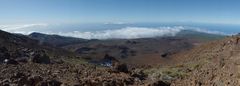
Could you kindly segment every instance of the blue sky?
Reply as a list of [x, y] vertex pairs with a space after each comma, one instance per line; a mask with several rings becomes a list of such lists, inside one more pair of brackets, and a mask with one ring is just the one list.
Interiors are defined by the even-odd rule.
[[240, 0], [0, 0], [0, 24], [19, 23], [95, 23], [118, 22], [195, 22], [212, 23], [235, 24], [240, 24], [240, 10], [239, 12], [240, 5]]

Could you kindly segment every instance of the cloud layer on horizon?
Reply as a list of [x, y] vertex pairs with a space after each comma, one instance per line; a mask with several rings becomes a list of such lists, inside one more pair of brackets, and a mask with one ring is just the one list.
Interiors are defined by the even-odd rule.
[[68, 36], [80, 38], [91, 39], [128, 39], [143, 38], [147, 38], [161, 36], [174, 36], [184, 28], [180, 27], [165, 27], [155, 28], [137, 27], [127, 27], [125, 28], [112, 30], [108, 30], [92, 32], [82, 32], [76, 31], [70, 32], [64, 33], [66, 32], [53, 33], [51, 34], [56, 34], [64, 36]]
[[9, 25], [0, 25], [0, 30], [1, 30], [13, 33], [30, 34], [32, 32], [34, 32], [34, 29], [43, 28], [48, 27], [48, 24], [40, 23], [38, 24], [23, 24]]
[[[126, 39], [145, 38], [155, 37], [168, 36], [175, 36], [175, 35], [183, 30], [191, 30], [199, 32], [207, 33], [212, 34], [218, 34], [225, 35], [224, 33], [217, 31], [211, 31], [195, 27], [176, 26], [168, 27], [160, 27], [156, 28], [144, 27], [128, 27], [117, 29], [106, 30], [96, 31], [72, 31], [64, 32], [60, 30], [58, 31], [52, 31], [51, 32], [48, 27], [50, 25], [46, 24], [27, 24], [25, 25], [0, 25], [0, 29], [6, 31], [13, 33], [29, 34], [33, 32], [38, 32], [48, 34], [55, 34], [63, 36], [67, 36], [80, 38], [89, 39]], [[43, 30], [38, 30], [41, 29]], [[46, 29], [47, 27], [48, 29]]]

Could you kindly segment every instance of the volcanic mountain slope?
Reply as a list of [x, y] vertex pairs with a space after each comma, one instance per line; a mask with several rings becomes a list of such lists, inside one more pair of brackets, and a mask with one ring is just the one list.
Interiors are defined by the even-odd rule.
[[216, 40], [223, 38], [225, 36], [204, 33], [193, 31], [184, 30], [175, 36], [171, 37], [159, 37], [151, 38], [131, 39], [119, 39], [99, 40], [92, 40], [84, 43], [76, 44], [65, 46], [62, 48], [76, 52], [82, 55], [87, 57], [91, 57], [93, 59], [98, 59], [105, 56], [102, 56], [107, 53], [108, 54], [115, 57], [120, 60], [127, 63], [132, 64], [149, 65], [164, 64], [164, 65], [169, 63], [171, 64], [176, 62], [171, 62], [172, 58], [172, 55], [176, 54], [180, 52], [186, 51], [194, 47], [195, 46], [209, 41]]
[[[89, 48], [97, 48], [115, 51], [119, 51], [114, 48], [121, 49], [125, 52], [129, 48], [139, 50], [140, 53], [148, 53], [151, 55], [154, 50], [155, 49], [159, 50], [157, 46], [160, 46], [159, 42], [164, 43], [164, 46], [173, 46], [165, 49], [169, 49], [178, 48], [183, 52], [174, 54], [169, 53], [161, 53], [157, 52], [158, 56], [171, 60], [171, 66], [162, 66], [158, 67], [154, 66], [131, 67], [118, 61], [112, 56], [114, 53], [110, 53], [111, 55], [104, 55], [105, 59], [112, 59], [116, 60], [109, 66], [94, 65], [83, 62], [82, 59], [72, 58], [62, 61], [56, 61], [52, 62], [52, 60], [56, 60], [61, 59], [58, 57], [63, 57], [64, 59], [75, 56], [64, 50], [46, 45], [23, 35], [13, 34], [2, 31], [0, 31], [0, 41], [1, 45], [0, 50], [0, 62], [1, 60], [0, 69], [0, 85], [3, 86], [56, 86], [64, 85], [69, 86], [81, 86], [85, 85], [90, 86], [121, 86], [126, 85], [141, 86], [139, 85], [148, 86], [200, 86], [198, 85], [205, 86], [213, 85], [219, 86], [224, 85], [235, 86], [239, 86], [239, 62], [240, 58], [238, 56], [240, 52], [240, 37], [236, 36], [231, 37], [221, 40], [212, 42], [198, 46], [196, 48], [189, 50], [181, 50], [182, 48], [186, 49], [186, 46], [181, 45], [188, 45], [189, 40], [177, 38], [159, 38], [145, 39], [123, 40], [104, 40], [106, 41], [91, 40], [86, 43], [79, 44], [84, 52], [81, 51], [82, 55], [86, 54], [93, 57], [94, 53], [89, 52]], [[79, 49], [78, 47], [74, 47], [68, 50], [74, 49]], [[73, 45], [62, 47], [68, 49], [68, 47]], [[105, 54], [110, 52], [100, 52]], [[27, 60], [22, 60], [22, 58], [27, 58]], [[168, 54], [170, 54], [171, 58], [169, 58]], [[96, 50], [99, 51], [105, 51], [103, 50]], [[148, 49], [154, 49], [149, 51]]]
[[233, 37], [228, 37], [225, 39], [208, 43], [200, 46], [188, 52], [177, 55], [180, 59], [185, 59], [181, 65], [180, 68], [184, 69], [187, 74], [185, 77], [180, 78], [176, 80], [172, 83], [172, 86], [239, 86], [240, 84], [240, 71], [239, 73], [240, 67], [240, 56], [239, 58], [240, 52], [240, 37], [238, 36], [231, 36]]
[[152, 38], [130, 39], [119, 39], [97, 40], [87, 40], [75, 38], [59, 36], [55, 35], [49, 35], [37, 33], [30, 34], [29, 37], [52, 45], [57, 46], [61, 45], [60, 47], [70, 51], [75, 52], [88, 59], [96, 60], [103, 59], [106, 54], [108, 54], [117, 58], [118, 59], [123, 61], [127, 63], [147, 65], [164, 64], [170, 63], [171, 59], [171, 55], [175, 54], [181, 51], [185, 51], [192, 48], [194, 46], [208, 41], [220, 39], [224, 37], [225, 36], [219, 35], [209, 34], [200, 32], [187, 30], [183, 30], [175, 36], [173, 37], [158, 37]]
[[[116, 61], [109, 67], [104, 67], [100, 65], [94, 65], [83, 62], [82, 59], [75, 58], [71, 58], [68, 56], [68, 52], [61, 51], [61, 49], [39, 44], [39, 42], [35, 40], [29, 38], [23, 35], [13, 34], [2, 31], [0, 31], [0, 41], [1, 45], [0, 50], [0, 86], [122, 86], [131, 85], [135, 86], [144, 85], [154, 85], [152, 86], [160, 85], [169, 86], [169, 84], [162, 81], [158, 81], [148, 82], [146, 77], [142, 71], [135, 71], [128, 69], [127, 65], [120, 63]], [[68, 60], [61, 61], [57, 61], [53, 62], [51, 61], [61, 59], [61, 57]], [[110, 56], [106, 58], [115, 58]], [[56, 59], [51, 57], [56, 56]]]
[[86, 58], [91, 58], [89, 59], [96, 60], [103, 59], [106, 53], [124, 62], [131, 64], [141, 64], [145, 65], [158, 64], [168, 60], [170, 60], [171, 55], [172, 55], [179, 52], [179, 51], [183, 51], [192, 48], [193, 46], [188, 39], [175, 38], [171, 37], [166, 37], [164, 38], [153, 38], [133, 39], [129, 40], [125, 39], [115, 39], [117, 40], [111, 39], [113, 40], [90, 41], [86, 43], [82, 43], [73, 45], [69, 45], [62, 48], [64, 48], [80, 54], [81, 55]]

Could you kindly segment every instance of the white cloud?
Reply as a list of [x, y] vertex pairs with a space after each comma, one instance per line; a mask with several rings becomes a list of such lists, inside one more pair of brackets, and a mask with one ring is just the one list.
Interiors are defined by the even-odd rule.
[[0, 25], [0, 29], [8, 32], [17, 33], [27, 34], [31, 32], [33, 32], [34, 27], [35, 28], [42, 27], [46, 27], [49, 25], [47, 24], [40, 23], [38, 24], [23, 24], [9, 25]]
[[64, 36], [68, 36], [81, 38], [90, 39], [130, 39], [141, 38], [145, 38], [161, 36], [174, 36], [184, 28], [182, 27], [165, 27], [153, 28], [137, 27], [127, 27], [125, 28], [113, 30], [109, 30], [93, 32], [78, 32], [80, 31], [69, 32], [65, 33], [67, 32], [52, 33], [52, 34], [56, 34]]

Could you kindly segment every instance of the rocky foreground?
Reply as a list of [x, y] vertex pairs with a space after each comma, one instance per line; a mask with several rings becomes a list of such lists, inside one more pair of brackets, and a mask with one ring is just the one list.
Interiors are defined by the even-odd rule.
[[90, 63], [85, 62], [78, 58], [66, 58], [61, 60], [60, 58], [53, 58], [47, 54], [44, 50], [34, 50], [27, 48], [18, 48], [14, 50], [10, 50], [5, 47], [0, 47], [0, 76], [0, 85], [3, 86], [122, 86], [131, 85], [135, 86], [142, 85], [157, 86], [161, 85], [165, 86], [169, 86], [169, 84], [160, 80], [150, 80], [146, 74], [141, 70], [137, 70], [133, 68], [129, 69], [127, 65], [118, 61], [113, 57], [108, 55], [107, 54], [103, 60], [104, 63], [99, 62], [98, 64], [94, 63], [90, 64]]
[[156, 86], [167, 86], [171, 85], [167, 83], [162, 81], [147, 81], [148, 79], [147, 78], [142, 71], [126, 71], [126, 66], [120, 66], [112, 68], [98, 67], [93, 65], [83, 64], [74, 65], [70, 64], [47, 64], [29, 63], [25, 63], [23, 64], [14, 65], [10, 64], [4, 64], [0, 65], [1, 70], [0, 71], [0, 85], [3, 86], [124, 86], [128, 85], [137, 86], [141, 85]]

